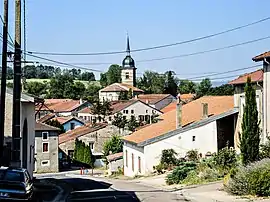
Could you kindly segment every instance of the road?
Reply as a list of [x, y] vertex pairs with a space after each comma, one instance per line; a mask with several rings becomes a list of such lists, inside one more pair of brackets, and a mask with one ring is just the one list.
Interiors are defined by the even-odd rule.
[[119, 180], [103, 178], [93, 178], [87, 177], [81, 178], [80, 176], [58, 175], [54, 177], [54, 178], [69, 185], [72, 189], [66, 201], [93, 201], [104, 202], [108, 201], [127, 202], [137, 202], [141, 201], [146, 202], [156, 202], [179, 201], [186, 201], [178, 194], [172, 192], [168, 192], [160, 190], [138, 183], [125, 180]]

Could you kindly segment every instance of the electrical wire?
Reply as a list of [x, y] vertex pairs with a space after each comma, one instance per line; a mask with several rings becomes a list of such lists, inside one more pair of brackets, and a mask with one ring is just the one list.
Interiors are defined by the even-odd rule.
[[[168, 44], [150, 47], [137, 49], [131, 50], [131, 52], [140, 52], [150, 50], [158, 49], [180, 45], [189, 43], [206, 39], [210, 38], [224, 34], [235, 31], [241, 29], [260, 23], [270, 20], [270, 17], [267, 17], [254, 22], [250, 23], [244, 25], [229, 29], [223, 31], [208, 35], [192, 39], [184, 41]], [[47, 52], [29, 51], [27, 52], [31, 54], [44, 55], [61, 55], [76, 56], [80, 55], [81, 56], [88, 56], [107, 55], [112, 55], [125, 53], [127, 51], [118, 51], [106, 52], [86, 53], [63, 53]]]
[[[15, 44], [10, 34], [8, 32], [8, 35], [10, 39], [12, 45], [15, 46]], [[0, 15], [0, 19], [4, 26], [4, 21], [2, 17], [2, 15]], [[2, 34], [1, 33], [1, 35], [2, 35]]]

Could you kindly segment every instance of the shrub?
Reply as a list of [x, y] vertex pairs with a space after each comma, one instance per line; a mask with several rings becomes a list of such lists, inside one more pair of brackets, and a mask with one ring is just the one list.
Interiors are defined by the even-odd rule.
[[197, 150], [191, 150], [186, 153], [186, 158], [190, 161], [198, 161], [199, 159], [199, 154]]
[[219, 152], [213, 156], [213, 160], [216, 167], [217, 167], [222, 173], [223, 171], [225, 176], [232, 168], [236, 166], [237, 162], [237, 159], [235, 150], [227, 147], [226, 147], [222, 149]]
[[233, 171], [227, 185], [225, 187], [226, 190], [231, 193], [239, 195], [251, 195], [266, 196], [270, 196], [270, 159], [264, 159], [260, 161], [249, 165], [249, 166], [245, 167], [241, 166], [237, 168], [239, 169]]
[[171, 165], [176, 165], [177, 161], [176, 155], [177, 153], [172, 149], [166, 149], [168, 150], [164, 150], [162, 151], [161, 162], [160, 162], [161, 164], [170, 166]]
[[175, 168], [172, 173], [167, 175], [166, 179], [166, 183], [169, 185], [173, 184], [177, 184], [181, 183], [181, 181], [185, 179], [190, 171], [195, 170], [196, 168], [196, 163], [192, 162], [186, 162], [181, 165]]
[[268, 140], [265, 144], [261, 145], [260, 157], [261, 159], [266, 158], [270, 158], [270, 137], [266, 137], [268, 138]]
[[194, 170], [190, 171], [187, 175], [187, 177], [181, 182], [186, 185], [200, 184], [202, 183], [202, 179], [198, 176], [198, 174], [196, 170]]

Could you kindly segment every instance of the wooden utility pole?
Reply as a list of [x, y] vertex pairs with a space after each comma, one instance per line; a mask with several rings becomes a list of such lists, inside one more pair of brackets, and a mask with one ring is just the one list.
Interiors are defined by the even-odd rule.
[[21, 0], [15, 0], [15, 44], [14, 65], [14, 78], [13, 85], [14, 83], [13, 90], [13, 110], [12, 137], [12, 159], [11, 166], [17, 167], [21, 167], [21, 139], [20, 135], [21, 123], [21, 114], [20, 112], [21, 108], [20, 104], [21, 104], [20, 100], [21, 96], [21, 46]]
[[4, 125], [5, 119], [5, 109], [6, 89], [6, 84], [7, 64], [7, 54], [8, 34], [8, 0], [4, 0], [4, 7], [3, 26], [3, 37], [2, 56], [2, 68], [1, 83], [1, 87], [0, 106], [0, 167], [2, 162], [3, 163], [4, 143], [4, 129], [5, 123]]

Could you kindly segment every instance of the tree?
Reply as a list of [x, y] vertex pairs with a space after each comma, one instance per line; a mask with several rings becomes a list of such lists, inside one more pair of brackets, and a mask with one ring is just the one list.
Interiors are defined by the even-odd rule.
[[174, 72], [170, 71], [169, 71], [165, 73], [166, 77], [165, 85], [164, 89], [164, 93], [170, 94], [174, 96], [178, 95], [177, 94], [177, 84], [176, 80], [173, 75], [174, 74], [175, 74]]
[[187, 80], [181, 80], [179, 86], [179, 90], [181, 94], [195, 93], [196, 88], [196, 84], [194, 82]]
[[105, 142], [103, 148], [103, 152], [104, 156], [108, 156], [110, 153], [111, 152], [113, 153], [111, 154], [122, 152], [123, 150], [123, 143], [120, 136], [118, 135], [113, 135], [110, 139]]
[[69, 97], [69, 98], [74, 99], [80, 99], [84, 97], [86, 90], [85, 86], [82, 82], [76, 81], [73, 86], [73, 92], [72, 90], [73, 94], [70, 96]]
[[249, 164], [247, 163], [253, 162], [259, 159], [260, 136], [260, 131], [259, 126], [258, 115], [255, 90], [252, 86], [251, 82], [251, 78], [249, 77], [246, 84], [245, 89], [245, 103], [243, 116], [242, 125], [242, 133], [240, 136], [240, 148], [242, 157], [242, 161], [244, 165]]
[[146, 94], [158, 93], [157, 94], [163, 93], [164, 89], [165, 79], [164, 75], [161, 75], [156, 72], [150, 71], [146, 71], [141, 78], [139, 78], [137, 82], [138, 88], [139, 88], [145, 91]]
[[107, 80], [107, 85], [109, 85], [115, 83], [120, 83], [121, 81], [121, 67], [118, 65], [116, 64], [114, 64], [110, 66], [106, 74]]
[[101, 73], [100, 76], [100, 84], [103, 88], [104, 87], [108, 85], [107, 77], [106, 73]]
[[127, 123], [127, 121], [122, 115], [122, 113], [117, 113], [114, 117], [113, 122], [112, 120], [112, 125], [114, 125], [118, 127], [120, 129], [125, 127]]
[[203, 79], [197, 87], [196, 92], [196, 96], [199, 97], [206, 95], [209, 93], [212, 86], [211, 82], [209, 78], [204, 78], [206, 79]]
[[104, 100], [102, 104], [99, 100], [97, 102], [93, 103], [92, 112], [100, 117], [104, 120], [105, 117], [109, 115], [110, 115], [112, 110], [111, 105], [109, 101]]
[[25, 88], [26, 92], [32, 95], [39, 96], [40, 96], [47, 93], [46, 91], [47, 89], [47, 85], [48, 84], [39, 82], [33, 81], [35, 82], [28, 82], [25, 84]]
[[100, 86], [93, 84], [89, 84], [85, 92], [84, 100], [85, 99], [87, 99], [90, 103], [94, 103], [98, 101], [99, 99], [99, 95], [98, 93], [101, 88]]
[[127, 98], [130, 99], [134, 98], [133, 97], [133, 92], [131, 88], [129, 88], [129, 90], [127, 94]]
[[90, 145], [85, 145], [84, 143], [84, 159], [83, 163], [84, 163], [90, 167], [90, 168], [94, 168], [94, 161], [95, 161], [91, 151]]
[[140, 124], [139, 123], [135, 118], [134, 116], [131, 116], [130, 120], [127, 122], [127, 126], [129, 130], [134, 132], [137, 127], [139, 127]]
[[128, 93], [125, 91], [120, 91], [118, 98], [118, 100], [128, 100]]
[[208, 93], [209, 95], [213, 95], [217, 96], [222, 95], [233, 95], [234, 93], [234, 89], [232, 85], [228, 84], [225, 84], [223, 85], [211, 88], [209, 92]]
[[49, 125], [60, 129], [60, 133], [65, 133], [65, 130], [62, 124], [57, 120], [49, 120], [45, 123]]
[[70, 95], [73, 94], [73, 83], [74, 85], [73, 78], [68, 74], [65, 74], [61, 75], [54, 77], [50, 80], [50, 84], [48, 98], [54, 98], [58, 99], [65, 98], [69, 98]]
[[95, 76], [93, 72], [83, 72], [81, 75], [81, 80], [86, 81], [95, 81]]

